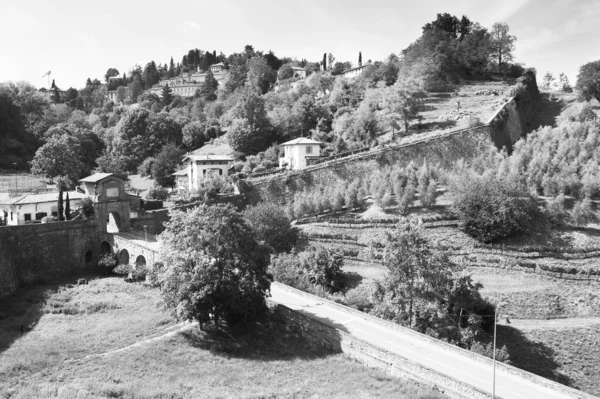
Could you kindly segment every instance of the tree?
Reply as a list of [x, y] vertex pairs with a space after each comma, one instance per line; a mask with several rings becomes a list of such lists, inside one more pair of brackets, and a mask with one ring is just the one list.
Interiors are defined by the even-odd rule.
[[199, 90], [200, 96], [206, 101], [215, 101], [217, 98], [216, 92], [219, 86], [219, 82], [215, 79], [213, 74], [209, 68], [206, 74], [205, 80]]
[[273, 141], [273, 130], [267, 117], [264, 101], [263, 97], [258, 95], [254, 90], [247, 90], [233, 110], [234, 120], [229, 129], [228, 138], [229, 143], [234, 150], [246, 154], [255, 154], [268, 148]]
[[187, 124], [183, 127], [182, 132], [183, 137], [182, 139], [182, 143], [188, 150], [192, 150], [200, 148], [205, 143], [206, 139], [205, 132], [206, 126], [205, 122], [198, 121], [194, 121]]
[[152, 62], [147, 63], [143, 70], [142, 75], [143, 80], [145, 89], [150, 89], [154, 85], [159, 82], [160, 78], [160, 74], [154, 61], [150, 61]]
[[542, 83], [542, 88], [546, 90], [551, 90], [555, 81], [555, 76], [554, 78], [553, 74], [549, 71], [544, 75]]
[[572, 86], [571, 86], [568, 78], [565, 73], [560, 73], [559, 78], [559, 90], [566, 93], [571, 93], [573, 90]]
[[257, 240], [262, 241], [272, 249], [275, 253], [286, 252], [290, 251], [295, 245], [298, 238], [298, 230], [292, 226], [283, 208], [273, 203], [262, 202], [257, 205], [246, 209], [244, 213], [244, 216], [255, 231]]
[[119, 72], [116, 68], [109, 68], [106, 73], [104, 77], [105, 77], [105, 82], [108, 83], [110, 77], [119, 76], [120, 73]]
[[329, 52], [327, 61], [328, 69], [332, 69], [334, 66], [334, 64], [335, 58], [331, 52], [330, 54]]
[[68, 190], [67, 192], [65, 202], [65, 210], [64, 212], [65, 220], [71, 220], [71, 211], [69, 195]]
[[323, 55], [322, 63], [321, 61], [322, 65], [322, 69], [323, 71], [327, 70], [327, 55], [325, 52]]
[[65, 219], [64, 215], [63, 198], [63, 189], [62, 185], [59, 184], [59, 190], [57, 208], [57, 217], [59, 221], [64, 221]]
[[172, 102], [174, 98], [172, 94], [172, 91], [167, 83], [165, 85], [162, 90], [162, 102], [164, 106], [168, 105]]
[[580, 96], [587, 101], [590, 101], [593, 97], [600, 101], [600, 60], [584, 64], [580, 69], [577, 78], [576, 88], [579, 92]]
[[362, 52], [359, 52], [358, 62], [358, 66], [362, 66]]
[[162, 244], [159, 256], [160, 262], [155, 263], [149, 274], [151, 282], [161, 287], [161, 293], [167, 307], [173, 310], [179, 319], [199, 321], [202, 328], [202, 323], [212, 320], [218, 329], [222, 317], [230, 324], [239, 321], [250, 315], [264, 304], [270, 285], [270, 280], [267, 274], [268, 259], [264, 247], [257, 242], [254, 232], [241, 215], [228, 205], [207, 206], [202, 205], [186, 212], [173, 211], [164, 231], [161, 235]]
[[248, 61], [247, 85], [258, 93], [261, 94], [265, 94], [276, 80], [277, 76], [276, 72], [270, 67], [264, 57], [258, 56], [249, 59]]
[[167, 74], [167, 78], [171, 78], [175, 76], [175, 70], [174, 66], [173, 57], [171, 57], [171, 58], [168, 71]]
[[40, 174], [52, 179], [62, 176], [71, 184], [77, 181], [84, 166], [80, 159], [80, 146], [77, 139], [66, 134], [51, 136], [43, 146], [38, 149], [31, 163], [31, 172], [35, 174]]
[[512, 53], [514, 49], [514, 42], [518, 39], [514, 36], [509, 34], [510, 29], [507, 23], [494, 23], [491, 32], [491, 38], [492, 56], [494, 60], [497, 60], [499, 74], [501, 72], [503, 63], [512, 61], [513, 57]]
[[414, 221], [398, 225], [392, 233], [387, 233], [387, 243], [384, 254], [384, 264], [388, 270], [384, 283], [386, 299], [382, 302], [391, 305], [385, 312], [395, 312], [396, 316], [392, 318], [398, 321], [408, 318], [408, 326], [412, 328], [415, 314], [416, 302], [420, 300], [427, 302], [435, 301], [445, 292], [450, 283], [452, 275], [448, 258], [442, 253], [432, 250], [423, 236], [422, 229]]
[[158, 185], [165, 187], [173, 187], [175, 183], [175, 178], [172, 174], [178, 170], [178, 167], [181, 162], [181, 158], [185, 152], [183, 151], [173, 144], [167, 144], [162, 149], [155, 158], [155, 159], [151, 166], [152, 176]]
[[278, 79], [281, 81], [292, 78], [294, 75], [294, 71], [292, 68], [291, 64], [287, 63], [289, 64], [285, 64], [279, 69], [278, 74]]
[[406, 134], [408, 134], [410, 121], [416, 119], [425, 96], [423, 92], [414, 85], [402, 82], [398, 82], [393, 86], [383, 89], [382, 101], [383, 99], [384, 116], [389, 126], [393, 129], [399, 129], [400, 123], [404, 124]]
[[117, 101], [123, 104], [127, 96], [127, 88], [123, 86], [119, 86], [116, 91], [117, 97]]

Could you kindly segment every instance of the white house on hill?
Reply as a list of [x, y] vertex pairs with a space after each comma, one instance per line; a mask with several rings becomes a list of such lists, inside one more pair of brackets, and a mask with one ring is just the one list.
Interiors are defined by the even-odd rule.
[[284, 157], [279, 159], [279, 167], [283, 168], [296, 170], [305, 168], [313, 164], [315, 160], [320, 159], [320, 148], [321, 142], [306, 138], [298, 138], [282, 144], [284, 148]]
[[[228, 176], [229, 169], [234, 160], [232, 157], [226, 155], [208, 154], [188, 154], [183, 159], [184, 169], [174, 173], [177, 181], [177, 188], [190, 190], [200, 188], [200, 182], [209, 174], [215, 174], [221, 176]], [[182, 187], [185, 183], [185, 177], [187, 177], [187, 187]]]

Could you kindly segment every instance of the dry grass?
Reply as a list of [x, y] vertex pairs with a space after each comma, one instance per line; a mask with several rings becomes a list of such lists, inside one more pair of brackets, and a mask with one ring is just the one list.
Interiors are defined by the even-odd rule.
[[[287, 329], [284, 322], [267, 312], [252, 325], [242, 330], [233, 331], [233, 335], [211, 332], [201, 332], [193, 326], [182, 328], [159, 307], [159, 291], [137, 284], [126, 284], [120, 277], [90, 280], [90, 285], [35, 288], [23, 291], [9, 301], [2, 303], [2, 321], [0, 329], [0, 398], [196, 398], [292, 398], [319, 397], [336, 398], [357, 397], [440, 398], [444, 396], [416, 383], [391, 377], [382, 372], [369, 369], [340, 355], [327, 352]], [[33, 327], [21, 336], [19, 325], [26, 321]], [[46, 296], [45, 303], [39, 300], [42, 293]]]

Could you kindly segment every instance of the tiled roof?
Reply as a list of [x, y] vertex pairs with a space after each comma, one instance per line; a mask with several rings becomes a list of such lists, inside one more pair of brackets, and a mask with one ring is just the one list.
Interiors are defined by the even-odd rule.
[[188, 154], [182, 159], [191, 159], [197, 161], [201, 160], [202, 161], [218, 160], [223, 161], [223, 160], [228, 161], [232, 161], [235, 159], [227, 155], [217, 154]]
[[91, 182], [95, 183], [105, 179], [111, 176], [113, 176], [117, 178], [122, 180], [121, 178], [117, 176], [112, 173], [96, 173], [94, 174], [89, 176], [85, 178], [79, 180], [79, 182]]
[[284, 143], [281, 145], [288, 145], [307, 144], [321, 144], [321, 142], [306, 138], [298, 138]]
[[[56, 192], [43, 193], [39, 194], [28, 194], [21, 196], [12, 198], [6, 201], [3, 201], [4, 204], [14, 205], [23, 204], [44, 203], [53, 202], [57, 202], [59, 194], [57, 190]], [[83, 199], [89, 195], [74, 191], [68, 192], [70, 200], [77, 199]], [[66, 200], [66, 196], [67, 192], [63, 192], [63, 199]]]
[[177, 176], [187, 176], [188, 174], [188, 173], [187, 169], [183, 169], [181, 170], [180, 170], [172, 174], [172, 175]]

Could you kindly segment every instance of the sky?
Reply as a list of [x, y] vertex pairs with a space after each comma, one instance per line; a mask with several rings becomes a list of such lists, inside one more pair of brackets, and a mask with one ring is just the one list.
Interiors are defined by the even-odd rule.
[[509, 0], [497, 1], [467, 0], [421, 0], [417, 1], [395, 0], [304, 0], [300, 1], [244, 0], [176, 0], [168, 2], [129, 0], [120, 1], [108, 0], [92, 3], [79, 0], [2, 0], [0, 4], [0, 82], [26, 80], [38, 87], [48, 87], [47, 77], [41, 77], [48, 71], [61, 89], [84, 87], [87, 77], [103, 80], [107, 69], [114, 68], [126, 73], [136, 64], [143, 66], [151, 60], [161, 63], [168, 62], [172, 56], [177, 63], [191, 48], [228, 53], [243, 51], [245, 45], [250, 44], [257, 50], [272, 51], [278, 56], [319, 61], [324, 53], [332, 53], [337, 61], [350, 61], [356, 64], [360, 50], [364, 60], [383, 60], [392, 53], [399, 53], [420, 36], [422, 26], [436, 18], [436, 14], [446, 12], [459, 16], [465, 15], [487, 28], [498, 22], [507, 22], [516, 38], [515, 61], [537, 68], [539, 79], [547, 70], [556, 75], [564, 71], [574, 85], [579, 67], [585, 63], [600, 59], [600, 0]]

